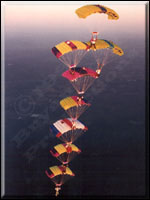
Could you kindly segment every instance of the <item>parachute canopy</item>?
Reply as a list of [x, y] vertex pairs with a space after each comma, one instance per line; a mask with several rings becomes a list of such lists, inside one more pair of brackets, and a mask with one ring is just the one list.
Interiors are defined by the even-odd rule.
[[61, 164], [68, 164], [75, 156], [81, 152], [81, 151], [78, 147], [73, 144], [59, 144], [55, 146], [54, 146], [53, 150], [50, 150], [50, 153], [55, 157], [61, 162], [63, 163]]
[[71, 169], [63, 165], [59, 166], [55, 166], [51, 167], [50, 166], [48, 171], [46, 170], [45, 172], [48, 177], [53, 181], [56, 187], [55, 186], [56, 193], [56, 197], [59, 193], [59, 189], [60, 190], [62, 185], [68, 180], [72, 177], [75, 176], [73, 172], [72, 173]]
[[67, 143], [71, 143], [73, 142], [87, 130], [89, 129], [83, 124], [79, 121], [77, 120], [73, 120], [70, 118], [64, 118], [66, 119], [62, 119], [57, 121], [52, 125], [50, 125], [50, 130], [52, 130], [53, 134], [58, 138], [64, 142]]
[[100, 5], [85, 5], [87, 6], [83, 6], [79, 8], [75, 11], [78, 16], [78, 17], [83, 18], [85, 18], [92, 14], [97, 13], [103, 13], [108, 15], [108, 19], [111, 20], [115, 20], [119, 19], [119, 15], [113, 10], [104, 6]]
[[98, 39], [95, 41], [95, 45], [92, 45], [90, 40], [88, 43], [87, 41], [88, 49], [93, 50], [97, 51], [95, 50], [106, 49], [111, 49], [113, 53], [118, 55], [121, 56], [124, 54], [123, 50], [118, 46], [111, 41], [106, 40], [102, 39]]
[[[49, 173], [46, 171], [45, 171], [47, 176], [52, 179], [56, 177], [57, 176], [61, 175], [65, 175], [76, 176], [74, 174], [69, 167], [67, 167], [62, 165], [60, 166], [55, 166], [49, 167], [49, 172], [51, 173]], [[62, 181], [61, 183], [55, 183], [57, 184], [62, 185]]]
[[60, 103], [61, 106], [68, 114], [74, 121], [75, 118], [75, 120], [79, 118], [79, 116], [91, 105], [84, 99], [82, 98], [84, 97], [72, 96], [70, 97], [68, 97], [61, 100]]
[[70, 81], [70, 82], [73, 86], [79, 95], [80, 94], [84, 94], [87, 90], [92, 84], [97, 77], [97, 73], [91, 69], [90, 68], [82, 67], [75, 67], [77, 68], [73, 68], [69, 70], [68, 70], [61, 75]]
[[[115, 44], [111, 41], [106, 40], [102, 39], [93, 39], [92, 37], [91, 41], [87, 42], [86, 42], [88, 46], [88, 49], [91, 50], [96, 61], [99, 69], [99, 67], [101, 68], [106, 64], [111, 61], [114, 57], [116, 55], [122, 56], [124, 53], [122, 49], [117, 45]], [[101, 72], [101, 69], [100, 70]]]
[[68, 40], [64, 42], [62, 42], [58, 44], [54, 47], [52, 49], [52, 53], [60, 60], [66, 65], [71, 68], [71, 67], [75, 67], [80, 61], [87, 52], [87, 44], [83, 42], [75, 40]]

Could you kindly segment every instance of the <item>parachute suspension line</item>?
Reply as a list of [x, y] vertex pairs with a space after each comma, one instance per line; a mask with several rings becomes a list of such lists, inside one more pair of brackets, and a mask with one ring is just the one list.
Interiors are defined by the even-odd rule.
[[75, 50], [73, 51], [72, 51], [63, 55], [59, 58], [61, 62], [62, 62], [67, 66], [71, 68], [73, 67], [77, 67], [76, 66], [81, 60], [85, 55], [87, 52], [86, 50]]
[[113, 52], [111, 49], [107, 49], [108, 53], [107, 54], [108, 59], [105, 61], [106, 63], [107, 64], [115, 60], [115, 58], [119, 57], [115, 54]]
[[75, 63], [76, 65], [80, 63], [80, 62], [86, 54], [88, 52], [85, 50], [79, 50], [75, 52]]
[[[85, 88], [88, 82], [87, 81], [89, 76], [84, 76], [83, 79], [83, 84], [82, 91], [85, 92]], [[82, 84], [82, 83], [81, 82], [81, 84]]]
[[70, 81], [72, 85], [78, 94], [81, 95], [79, 94], [84, 94], [87, 90], [92, 84], [94, 82], [95, 78], [88, 75], [83, 75], [85, 76], [79, 77], [79, 78], [72, 81]]
[[102, 66], [103, 68], [104, 64], [105, 66], [108, 60], [109, 54], [110, 56], [111, 50], [109, 49], [99, 49], [101, 50], [92, 51], [94, 57], [97, 63], [97, 68], [100, 70], [102, 70]]
[[77, 61], [78, 55], [79, 52], [75, 51], [77, 52], [74, 52], [74, 64], [77, 65]]
[[69, 61], [67, 59], [67, 55], [64, 55], [59, 58], [61, 61], [62, 62], [67, 66], [69, 67]]
[[88, 91], [86, 90], [91, 86], [95, 79], [96, 78], [94, 78], [90, 76], [86, 76], [85, 79], [84, 91]]
[[[83, 50], [78, 50], [80, 51], [76, 51], [75, 54], [75, 64], [77, 65], [80, 61], [80, 53], [82, 55], [81, 51]], [[81, 57], [81, 59], [82, 59], [82, 58]]]
[[92, 53], [96, 61], [97, 65], [101, 64], [100, 63], [99, 57], [98, 54], [98, 50], [96, 51], [92, 50]]
[[84, 105], [80, 106], [80, 104], [77, 108], [77, 117], [78, 119], [80, 115], [81, 117], [81, 115], [86, 109], [87, 105]]
[[88, 89], [93, 83], [95, 79], [96, 78], [94, 78], [90, 76], [86, 76], [86, 78], [85, 76], [86, 82], [83, 89], [84, 89], [85, 93]]
[[77, 118], [77, 106], [73, 107], [71, 107], [71, 108], [67, 110], [67, 112], [71, 119], [72, 118], [74, 120], [78, 119]]
[[108, 57], [110, 60], [109, 56], [110, 58], [111, 51], [110, 53], [111, 49], [105, 49], [104, 54], [104, 58], [102, 64], [104, 65], [108, 63]]
[[86, 92], [85, 91], [86, 87], [88, 83], [88, 77], [90, 76], [84, 76], [83, 79], [83, 84], [82, 91]]

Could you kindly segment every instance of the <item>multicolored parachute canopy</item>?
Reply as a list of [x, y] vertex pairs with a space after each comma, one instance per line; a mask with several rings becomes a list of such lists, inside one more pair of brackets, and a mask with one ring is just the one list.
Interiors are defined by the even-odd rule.
[[87, 90], [93, 83], [94, 81], [97, 77], [97, 73], [93, 70], [89, 68], [85, 67], [75, 67], [77, 68], [73, 68], [69, 70], [68, 70], [61, 75], [70, 81], [70, 82], [73, 86], [79, 95], [80, 94], [84, 94]]
[[73, 120], [70, 118], [64, 118], [66, 119], [62, 119], [57, 121], [52, 125], [50, 125], [50, 129], [56, 137], [63, 141], [63, 142], [67, 143], [71, 143], [73, 142], [86, 131], [89, 129], [83, 124], [79, 121], [77, 120]]
[[98, 67], [102, 68], [102, 67], [113, 59], [115, 55], [117, 55], [122, 56], [124, 53], [122, 49], [117, 45], [111, 41], [106, 40], [102, 39], [97, 39], [92, 41], [86, 42], [88, 46], [88, 49], [91, 50], [92, 50], [93, 56], [94, 56], [97, 63]]
[[59, 189], [60, 190], [62, 185], [68, 180], [72, 177], [76, 175], [71, 171], [71, 169], [70, 168], [63, 165], [59, 166], [57, 166], [49, 167], [49, 170], [46, 170], [45, 172], [48, 177], [53, 181], [56, 187], [55, 189], [56, 191], [56, 197], [59, 193]]
[[68, 114], [74, 121], [75, 118], [75, 120], [79, 118], [79, 116], [91, 105], [84, 99], [82, 98], [84, 97], [72, 96], [70, 97], [68, 97], [61, 100], [60, 103], [61, 106]]
[[79, 8], [75, 11], [78, 16], [78, 17], [83, 18], [85, 18], [95, 13], [103, 13], [108, 15], [108, 19], [111, 20], [115, 20], [119, 19], [119, 15], [113, 10], [104, 6], [100, 5], [85, 5], [87, 6], [83, 6]]
[[97, 50], [106, 49], [111, 49], [113, 53], [118, 55], [121, 56], [124, 54], [123, 50], [118, 46], [111, 41], [106, 40], [102, 39], [98, 39], [96, 40], [94, 45], [90, 43], [92, 42], [91, 41], [87, 42], [86, 42], [88, 46], [88, 49], [92, 50], [96, 50], [95, 51]]
[[59, 144], [55, 146], [54, 147], [51, 151], [50, 149], [50, 153], [55, 157], [61, 162], [63, 163], [61, 164], [68, 164], [75, 156], [81, 152], [81, 151], [78, 147], [73, 144]]
[[87, 44], [83, 42], [75, 40], [68, 40], [64, 42], [62, 42], [58, 44], [54, 47], [52, 49], [52, 53], [60, 60], [66, 65], [70, 68], [72, 67], [76, 67], [76, 65], [80, 62], [83, 57], [87, 52]]
[[56, 176], [61, 175], [65, 175], [76, 176], [74, 174], [69, 167], [67, 167], [62, 165], [60, 166], [55, 166], [49, 167], [50, 173], [50, 174], [46, 171], [47, 176], [52, 179], [53, 178]]

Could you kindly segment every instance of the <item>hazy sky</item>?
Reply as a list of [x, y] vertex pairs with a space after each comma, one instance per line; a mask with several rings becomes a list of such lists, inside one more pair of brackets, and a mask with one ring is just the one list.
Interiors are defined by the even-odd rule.
[[49, 31], [53, 33], [60, 31], [65, 32], [70, 32], [75, 31], [73, 32], [94, 31], [99, 31], [102, 35], [106, 32], [111, 32], [123, 34], [133, 34], [140, 35], [144, 33], [145, 29], [145, 5], [105, 5], [108, 7], [115, 10], [119, 15], [120, 19], [116, 21], [114, 20], [108, 20], [107, 15], [103, 14], [95, 14], [90, 16], [85, 19], [81, 19], [75, 14], [75, 10], [82, 5], [7, 5], [5, 8], [5, 23], [6, 31], [10, 31], [16, 33], [22, 30], [27, 32], [31, 31], [38, 31], [45, 30]]

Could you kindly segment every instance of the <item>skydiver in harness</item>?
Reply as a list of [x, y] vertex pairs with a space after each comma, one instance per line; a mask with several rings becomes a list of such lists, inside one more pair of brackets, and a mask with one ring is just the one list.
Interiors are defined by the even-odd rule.
[[81, 105], [81, 101], [82, 101], [84, 97], [83, 96], [79, 96], [78, 95], [77, 100], [79, 104], [79, 107]]
[[[55, 191], [56, 191], [55, 196], [58, 196], [59, 194], [59, 190], [61, 190], [61, 182], [60, 184], [56, 184]], [[62, 164], [60, 167], [62, 172], [62, 174], [66, 174], [66, 167], [68, 167]]]
[[[99, 33], [97, 32], [92, 32], [92, 37], [90, 41], [91, 44], [90, 45], [88, 48], [89, 49], [93, 47], [95, 52], [96, 50], [96, 43], [97, 37]], [[97, 79], [100, 75], [103, 65], [102, 63], [101, 67], [99, 63], [97, 66], [96, 74], [97, 72], [97, 77], [96, 77]]]
[[98, 64], [97, 67], [96, 74], [97, 72], [97, 77], [96, 77], [97, 79], [100, 75], [102, 69], [104, 65], [105, 64]]
[[58, 196], [59, 194], [59, 190], [61, 190], [61, 188], [58, 184], [58, 187], [56, 184], [55, 191], [56, 191], [55, 196]]
[[96, 32], [92, 32], [92, 37], [90, 41], [90, 46], [87, 48], [89, 49], [93, 47], [94, 47], [94, 51], [96, 51], [96, 45], [95, 44], [97, 39], [97, 35], [100, 33]]

